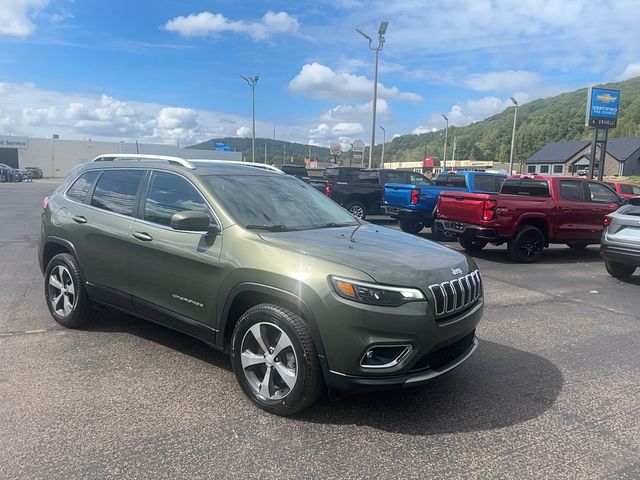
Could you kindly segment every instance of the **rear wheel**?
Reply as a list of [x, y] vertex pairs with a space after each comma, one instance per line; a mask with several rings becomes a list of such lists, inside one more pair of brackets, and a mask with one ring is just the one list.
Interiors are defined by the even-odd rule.
[[85, 290], [83, 281], [75, 258], [69, 254], [64, 253], [54, 256], [48, 264], [45, 276], [45, 294], [47, 305], [52, 316], [61, 325], [68, 328], [79, 328], [87, 325], [90, 319], [91, 306]]
[[358, 202], [350, 202], [346, 207], [347, 210], [354, 216], [363, 220], [366, 218], [367, 212], [366, 208], [362, 203]]
[[636, 267], [620, 263], [605, 259], [605, 264], [607, 272], [612, 276], [621, 279], [626, 279], [632, 275], [635, 271]]
[[424, 223], [418, 220], [401, 219], [397, 222], [399, 222], [400, 229], [404, 232], [412, 234], [418, 234], [424, 227]]
[[231, 351], [233, 369], [240, 385], [249, 398], [261, 408], [276, 415], [286, 416], [294, 414], [313, 404], [321, 394], [323, 382], [319, 362], [308, 327], [302, 318], [289, 310], [272, 304], [260, 304], [246, 311], [237, 323], [233, 333]]
[[543, 253], [545, 239], [543, 233], [535, 226], [528, 225], [521, 227], [514, 237], [509, 241], [507, 250], [509, 258], [513, 261], [521, 263], [533, 263], [539, 260]]
[[588, 244], [589, 243], [579, 242], [569, 242], [571, 243], [567, 243], [567, 246], [572, 249], [575, 250], [583, 250], [587, 248]]
[[465, 237], [459, 237], [458, 240], [459, 244], [467, 251], [476, 253], [482, 251], [488, 242], [485, 240], [478, 239]]

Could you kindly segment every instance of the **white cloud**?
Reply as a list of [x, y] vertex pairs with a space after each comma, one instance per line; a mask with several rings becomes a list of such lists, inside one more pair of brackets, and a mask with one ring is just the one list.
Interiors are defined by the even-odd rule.
[[630, 63], [623, 72], [617, 80], [621, 81], [640, 76], [640, 63]]
[[21, 37], [25, 37], [31, 34], [35, 30], [35, 26], [29, 18], [33, 12], [43, 8], [48, 4], [48, 0], [0, 0], [0, 35]]
[[[340, 104], [330, 109], [321, 115], [320, 119], [324, 122], [349, 122], [358, 121], [362, 122], [366, 119], [371, 117], [371, 109], [372, 101], [366, 103], [357, 105]], [[376, 112], [377, 118], [381, 120], [387, 119], [391, 116], [391, 111], [388, 101], [382, 98], [378, 98], [376, 103], [377, 107]]]
[[245, 33], [255, 40], [265, 40], [276, 34], [297, 33], [300, 27], [298, 20], [285, 12], [276, 12], [268, 11], [259, 21], [248, 22], [243, 20], [233, 21], [221, 14], [206, 11], [196, 14], [191, 14], [187, 16], [178, 16], [168, 21], [164, 26], [165, 30], [178, 33], [184, 37], [215, 37], [224, 32]]
[[244, 126], [239, 128], [236, 131], [236, 136], [239, 137], [243, 137], [245, 138], [252, 137], [252, 130], [249, 128]]
[[[294, 93], [327, 100], [352, 99], [358, 99], [371, 97], [373, 89], [373, 82], [366, 77], [349, 73], [339, 73], [327, 66], [315, 62], [311, 64], [305, 64], [300, 71], [289, 83], [289, 89]], [[402, 92], [396, 87], [386, 87], [378, 82], [378, 94], [380, 98], [404, 100], [414, 102], [418, 102], [423, 99], [420, 95], [410, 92]]]
[[527, 71], [518, 71], [509, 70], [505, 71], [471, 74], [465, 83], [470, 88], [479, 91], [496, 91], [509, 92], [517, 90], [528, 89], [539, 83], [541, 79], [540, 75], [536, 73]]

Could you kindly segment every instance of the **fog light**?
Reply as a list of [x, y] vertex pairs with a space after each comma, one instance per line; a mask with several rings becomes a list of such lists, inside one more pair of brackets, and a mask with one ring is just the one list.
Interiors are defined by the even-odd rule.
[[382, 345], [369, 348], [363, 356], [360, 364], [362, 368], [379, 369], [386, 368], [390, 368], [399, 364], [403, 359], [407, 357], [412, 350], [411, 345]]

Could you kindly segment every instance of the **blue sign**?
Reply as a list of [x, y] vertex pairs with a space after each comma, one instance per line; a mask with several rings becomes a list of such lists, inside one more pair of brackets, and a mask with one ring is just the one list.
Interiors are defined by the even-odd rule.
[[230, 151], [230, 149], [229, 145], [223, 142], [215, 142], [213, 146], [213, 150], [218, 151]]
[[620, 97], [620, 91], [616, 90], [599, 88], [589, 88], [588, 92], [587, 111], [586, 126], [601, 128], [616, 128], [619, 109]]

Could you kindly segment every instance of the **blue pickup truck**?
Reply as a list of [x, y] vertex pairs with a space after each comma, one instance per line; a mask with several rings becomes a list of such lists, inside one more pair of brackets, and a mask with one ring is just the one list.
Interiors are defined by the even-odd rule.
[[420, 185], [397, 183], [385, 183], [383, 207], [387, 214], [397, 218], [401, 229], [405, 232], [415, 234], [419, 233], [424, 227], [432, 227], [432, 232], [435, 237], [440, 237], [441, 233], [434, 230], [434, 221], [437, 215], [437, 202], [441, 191], [457, 191], [479, 193], [498, 192], [506, 178], [506, 174], [486, 172], [468, 171], [450, 171], [439, 174], [434, 185]]

